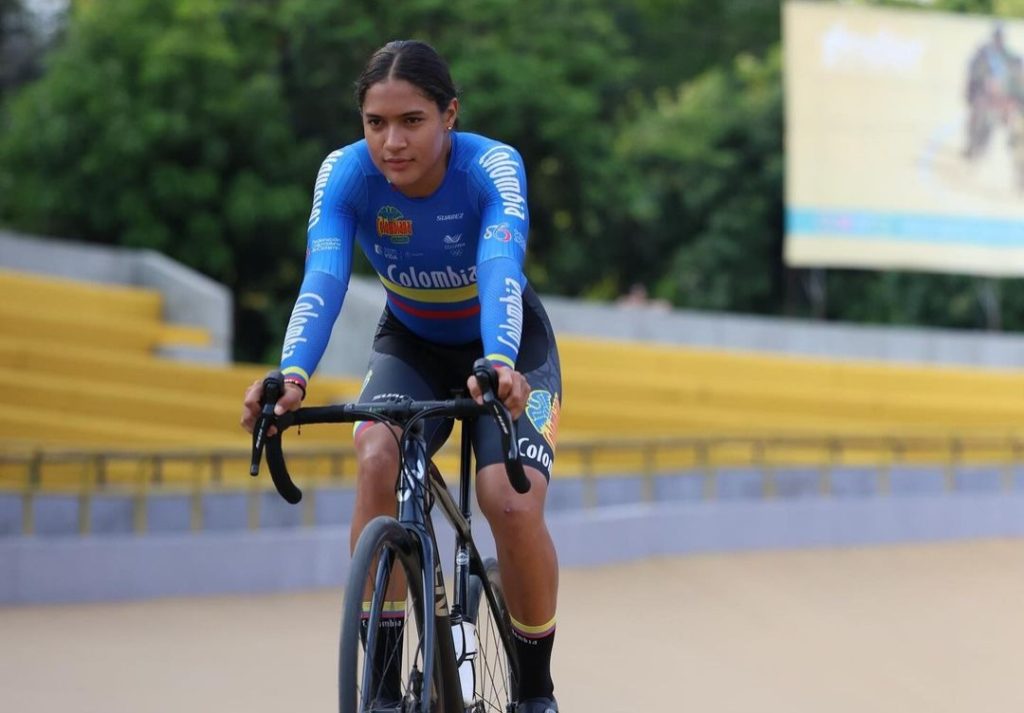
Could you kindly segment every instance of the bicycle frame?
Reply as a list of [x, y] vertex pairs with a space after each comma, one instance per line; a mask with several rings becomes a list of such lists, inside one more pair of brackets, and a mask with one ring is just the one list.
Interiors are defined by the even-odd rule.
[[[450, 629], [468, 615], [476, 616], [480, 599], [469, 602], [472, 575], [478, 577], [482, 586], [471, 593], [485, 594], [491, 611], [503, 610], [471, 534], [472, 429], [476, 418], [488, 413], [499, 427], [509, 484], [520, 494], [531, 489], [520, 460], [514, 425], [507, 410], [495, 396], [496, 371], [484, 358], [474, 363], [474, 375], [481, 387], [481, 402], [463, 398], [441, 401], [398, 400], [392, 403], [350, 404], [305, 408], [277, 416], [273, 407], [283, 390], [283, 376], [273, 371], [264, 379], [260, 415], [254, 427], [251, 474], [256, 477], [264, 451], [275, 487], [286, 501], [297, 504], [303, 496], [289, 476], [279, 436], [290, 426], [306, 423], [340, 423], [371, 419], [402, 427], [401, 468], [396, 485], [397, 524], [409, 537], [396, 539], [379, 557], [374, 575], [376, 591], [385, 592], [396, 557], [405, 565], [410, 593], [423, 641], [422, 680], [440, 682], [447, 713], [463, 713], [460, 676]], [[459, 505], [455, 502], [428, 455], [422, 419], [432, 416], [461, 419], [462, 427]], [[451, 610], [430, 515], [435, 502], [439, 504], [456, 537], [455, 573]], [[518, 664], [506, 614], [494, 625], [506, 655], [509, 684], [519, 679]], [[381, 617], [383, 597], [374, 597], [367, 623], [365, 649], [374, 651]], [[430, 685], [421, 690], [420, 710], [430, 709]], [[362, 669], [362, 688], [367, 691], [373, 674], [372, 666]], [[279, 429], [274, 437], [266, 435], [272, 425]], [[433, 601], [433, 613], [427, 608]]]
[[[485, 595], [493, 603], [494, 597], [471, 533], [472, 422], [463, 420], [460, 450], [460, 473], [459, 504], [455, 503], [441, 475], [432, 465], [427, 453], [422, 421], [415, 422], [403, 442], [403, 466], [397, 485], [397, 519], [413, 536], [413, 551], [407, 554], [419, 560], [417, 568], [422, 572], [421, 595], [424, 604], [434, 599], [433, 616], [420, 623], [423, 627], [424, 650], [432, 651], [436, 642], [450, 660], [456, 659], [449, 634], [453, 622], [461, 621], [468, 596], [470, 575], [475, 573], [480, 577]], [[430, 512], [434, 503], [438, 503], [455, 534], [455, 559], [452, 604], [450, 608]], [[389, 559], [379, 562], [376, 577], [376, 587], [385, 587], [393, 562]], [[424, 657], [423, 680], [432, 680], [433, 668], [436, 663], [433, 657]], [[368, 630], [375, 638], [381, 611], [370, 611]], [[505, 627], [499, 627], [498, 632], [507, 651], [514, 651], [514, 645]], [[518, 678], [518, 661], [512, 656], [509, 662], [514, 678]], [[425, 706], [430, 702], [425, 700], [420, 703]]]

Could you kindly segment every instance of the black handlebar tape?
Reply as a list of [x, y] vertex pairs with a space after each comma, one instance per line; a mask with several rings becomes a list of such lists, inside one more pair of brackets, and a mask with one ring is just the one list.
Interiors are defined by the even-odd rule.
[[280, 495], [290, 504], [298, 504], [302, 498], [302, 492], [294, 483], [289, 475], [283, 454], [280, 433], [266, 440], [266, 458], [273, 482]]
[[513, 488], [517, 493], [522, 494], [529, 492], [531, 484], [525, 473], [520, 457], [518, 449], [518, 445], [513, 439], [506, 457], [506, 467], [508, 474], [509, 480]]
[[530, 481], [526, 476], [521, 461], [518, 446], [515, 436], [515, 426], [508, 411], [497, 397], [498, 376], [496, 368], [485, 358], [480, 358], [473, 364], [473, 372], [476, 377], [484, 398], [484, 403], [490, 406], [499, 428], [505, 453], [506, 468], [511, 485], [515, 491], [523, 495], [531, 489]]

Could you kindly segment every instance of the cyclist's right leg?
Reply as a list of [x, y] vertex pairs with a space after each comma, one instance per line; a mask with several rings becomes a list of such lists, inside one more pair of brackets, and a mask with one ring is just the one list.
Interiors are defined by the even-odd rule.
[[[396, 513], [396, 487], [399, 464], [398, 440], [400, 429], [383, 424], [364, 422], [355, 425], [354, 442], [357, 459], [356, 497], [350, 532], [350, 549], [354, 552], [360, 535], [368, 522], [381, 515], [394, 517]], [[386, 313], [382, 320], [375, 340], [367, 374], [358, 401], [369, 402], [401, 396], [416, 399], [437, 399], [444, 393], [423, 370], [424, 352], [411, 336]], [[385, 600], [385, 611], [377, 635], [384, 644], [376, 648], [383, 658], [374, 662], [374, 667], [384, 678], [385, 703], [400, 700], [402, 687], [401, 671], [392, 660], [386, 660], [386, 652], [400, 651], [402, 647], [407, 581], [400, 567], [394, 567], [388, 585]], [[441, 445], [450, 430], [450, 425], [428, 421], [425, 435], [431, 452]], [[363, 628], [369, 617], [371, 582], [364, 584]], [[367, 633], [364, 627], [362, 636], [365, 642]]]
[[360, 533], [369, 521], [380, 515], [396, 516], [396, 481], [399, 461], [397, 443], [400, 429], [383, 424], [365, 422], [358, 425], [353, 439], [357, 460], [357, 474], [355, 500], [350, 536], [350, 552], [354, 550]]
[[[395, 480], [398, 469], [398, 452], [390, 426], [366, 423], [355, 433], [354, 440], [357, 456], [357, 476], [355, 504], [350, 531], [350, 554], [355, 552], [356, 544], [366, 525], [379, 515], [395, 516]], [[392, 663], [394, 652], [402, 650], [405, 624], [407, 580], [400, 566], [392, 569], [385, 596], [384, 611], [377, 629], [378, 645], [375, 650], [374, 662], [375, 678], [383, 681], [378, 709], [392, 708], [402, 697], [401, 668]], [[360, 636], [365, 647], [367, 642], [373, 584], [369, 579], [364, 583]], [[375, 564], [369, 571], [375, 571]]]
[[[423, 400], [449, 397], [433, 366], [435, 360], [429, 346], [410, 332], [386, 309], [378, 326], [365, 378], [358, 398], [358, 402], [369, 402], [401, 397]], [[353, 515], [350, 545], [353, 550], [364, 525], [378, 515], [394, 516], [396, 512], [395, 494], [399, 460], [398, 443], [399, 429], [378, 423], [360, 422], [354, 426], [354, 442], [357, 458], [357, 477], [355, 511]], [[432, 454], [443, 443], [451, 429], [451, 423], [438, 423], [436, 419], [427, 421], [425, 432], [429, 450]]]

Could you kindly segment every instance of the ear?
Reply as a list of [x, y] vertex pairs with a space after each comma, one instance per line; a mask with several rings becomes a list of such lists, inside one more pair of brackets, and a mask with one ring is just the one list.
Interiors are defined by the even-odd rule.
[[459, 102], [457, 98], [453, 98], [446, 109], [443, 113], [443, 123], [445, 127], [449, 129], [453, 128], [458, 116], [459, 106]]

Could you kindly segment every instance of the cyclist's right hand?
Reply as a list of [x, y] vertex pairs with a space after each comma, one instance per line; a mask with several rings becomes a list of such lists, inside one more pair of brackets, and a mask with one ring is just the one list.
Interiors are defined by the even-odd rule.
[[[263, 379], [258, 379], [246, 390], [243, 402], [243, 407], [240, 424], [247, 432], [252, 433], [253, 429], [261, 411], [261, 399], [263, 391]], [[284, 382], [284, 393], [278, 401], [274, 410], [276, 415], [281, 415], [287, 412], [296, 410], [302, 405], [303, 393], [300, 387], [292, 383]], [[273, 426], [268, 430], [267, 437], [277, 434], [277, 429]]]

